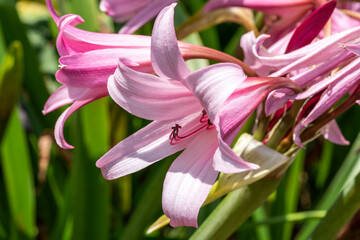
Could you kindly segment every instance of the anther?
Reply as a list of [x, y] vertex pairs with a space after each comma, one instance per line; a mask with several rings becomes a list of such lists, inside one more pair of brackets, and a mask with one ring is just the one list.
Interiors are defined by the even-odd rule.
[[202, 115], [200, 119], [200, 122], [203, 123], [207, 121], [208, 120], [207, 113], [204, 108], [202, 111]]

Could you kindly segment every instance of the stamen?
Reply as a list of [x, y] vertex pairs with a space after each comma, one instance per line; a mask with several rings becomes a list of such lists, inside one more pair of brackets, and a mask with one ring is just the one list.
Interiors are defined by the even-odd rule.
[[200, 122], [203, 123], [207, 121], [208, 120], [207, 111], [206, 113], [205, 109], [202, 110], [202, 115], [200, 119]]
[[193, 135], [204, 129], [209, 130], [213, 129], [215, 127], [209, 119], [205, 110], [202, 110], [202, 115], [200, 119], [198, 124], [195, 125], [186, 131], [181, 135], [179, 134], [179, 130], [183, 127], [178, 124], [174, 124], [176, 125], [172, 127], [172, 132], [171, 132], [169, 137], [171, 146], [180, 142], [184, 139]]
[[206, 128], [208, 130], [214, 129], [215, 127], [210, 120], [211, 119], [208, 119], [207, 124], [208, 124]]

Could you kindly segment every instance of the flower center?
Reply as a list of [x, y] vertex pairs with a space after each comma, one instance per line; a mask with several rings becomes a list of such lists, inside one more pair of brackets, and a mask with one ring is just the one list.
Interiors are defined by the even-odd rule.
[[210, 130], [214, 128], [215, 127], [209, 119], [205, 110], [203, 110], [202, 113], [201, 118], [200, 118], [198, 123], [188, 129], [180, 134], [180, 130], [182, 126], [178, 124], [176, 124], [172, 127], [172, 131], [169, 137], [171, 146], [172, 145], [174, 145], [191, 136], [199, 132], [204, 129], [206, 130]]

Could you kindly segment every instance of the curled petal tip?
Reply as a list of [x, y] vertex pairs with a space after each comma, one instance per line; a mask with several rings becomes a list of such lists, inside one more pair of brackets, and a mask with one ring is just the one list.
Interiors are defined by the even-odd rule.
[[77, 25], [85, 22], [83, 18], [81, 16], [73, 14], [68, 14], [63, 16], [62, 16], [57, 23], [57, 27], [60, 29], [66, 28], [68, 26], [75, 26]]
[[302, 143], [300, 138], [300, 134], [301, 130], [305, 127], [304, 121], [302, 122], [300, 122], [294, 129], [293, 139], [295, 144], [301, 148], [305, 149], [305, 147]]
[[[174, 222], [171, 218], [170, 221], [170, 223], [169, 223], [171, 227], [175, 227], [184, 226], [184, 224]], [[198, 228], [198, 224], [195, 220], [195, 222], [189, 224], [189, 223], [185, 226], [192, 227]]]
[[74, 146], [73, 146], [69, 144], [65, 141], [57, 140], [56, 138], [56, 141], [60, 148], [61, 147], [63, 149], [74, 149]]

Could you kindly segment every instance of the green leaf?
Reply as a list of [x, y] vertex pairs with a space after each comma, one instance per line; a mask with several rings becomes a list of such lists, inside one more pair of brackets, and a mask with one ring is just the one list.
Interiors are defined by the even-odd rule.
[[23, 73], [23, 53], [21, 43], [18, 41], [14, 41], [9, 47], [0, 66], [0, 144], [4, 133], [6, 129], [7, 123], [10, 116], [16, 103], [18, 102], [20, 93]]
[[[298, 152], [298, 153], [291, 166], [287, 172], [285, 176], [277, 190], [276, 199], [272, 206], [273, 210], [271, 215], [285, 215], [295, 212], [297, 207], [300, 191], [300, 181], [299, 181], [303, 168], [306, 155], [306, 151], [303, 149]], [[293, 225], [294, 224], [284, 223], [274, 225], [271, 229], [273, 234], [273, 239], [281, 239], [286, 240], [291, 238]]]
[[[12, 42], [16, 40], [20, 41], [23, 48], [24, 54], [24, 73], [23, 75], [24, 91], [26, 91], [28, 97], [31, 104], [36, 111], [36, 116], [37, 120], [42, 122], [42, 124], [48, 127], [52, 126], [55, 121], [55, 116], [51, 117], [43, 118], [41, 110], [43, 106], [49, 95], [45, 87], [42, 74], [40, 71], [39, 63], [37, 53], [33, 47], [31, 46], [27, 37], [24, 25], [20, 21], [19, 17], [16, 11], [15, 7], [6, 4], [0, 3], [0, 24], [3, 31], [4, 39], [7, 46], [9, 46]], [[40, 135], [40, 132], [36, 133]]]
[[73, 230], [72, 239], [108, 239], [110, 227], [110, 182], [105, 180], [102, 176], [100, 170], [95, 166], [95, 162], [109, 149], [109, 123], [107, 107], [107, 99], [100, 99], [82, 108], [79, 114], [74, 114], [75, 121], [72, 127], [72, 132], [71, 136], [75, 143], [75, 148], [73, 151], [72, 193], [71, 203], [73, 215]]
[[[255, 232], [258, 240], [270, 240], [271, 238], [271, 234], [269, 226], [265, 225], [259, 226], [258, 225], [255, 229]], [[253, 213], [252, 218], [254, 221], [253, 225], [254, 224], [260, 222], [266, 221], [267, 215], [265, 206], [264, 205], [260, 207]], [[245, 224], [244, 227], [246, 227]]]
[[[328, 211], [327, 215], [325, 217], [319, 224], [310, 237], [310, 239], [322, 240], [335, 239], [337, 235], [343, 227], [358, 211], [360, 207], [360, 173], [355, 178], [348, 183], [335, 202]], [[360, 154], [357, 159], [360, 160]]]
[[34, 238], [37, 235], [35, 208], [35, 191], [33, 179], [33, 175], [25, 133], [21, 125], [18, 111], [13, 111], [6, 130], [1, 148], [2, 154], [2, 161], [3, 175], [11, 214], [18, 231], [30, 238]]
[[144, 231], [146, 228], [156, 216], [161, 208], [161, 199], [162, 187], [166, 172], [170, 166], [174, 157], [170, 157], [161, 161], [163, 162], [157, 167], [156, 171], [151, 176], [149, 180], [145, 181], [147, 183], [146, 187], [141, 196], [140, 200], [137, 204], [136, 208], [131, 217], [128, 223], [125, 227], [123, 233], [120, 238], [121, 239], [134, 240], [139, 239], [139, 240], [144, 238]]
[[[358, 149], [360, 148], [360, 135], [359, 133], [350, 151], [346, 157], [343, 163], [330, 184], [325, 193], [317, 205], [316, 204], [315, 210], [325, 210], [329, 209], [336, 200], [339, 195], [346, 184], [350, 183], [357, 175], [360, 171], [360, 165]], [[307, 239], [313, 230], [314, 230], [318, 223], [311, 223], [304, 225], [299, 233], [296, 237], [297, 240], [303, 240]]]
[[324, 141], [322, 153], [316, 180], [316, 186], [318, 189], [322, 189], [324, 186], [328, 177], [330, 171], [331, 163], [333, 158], [334, 144], [328, 141]]

